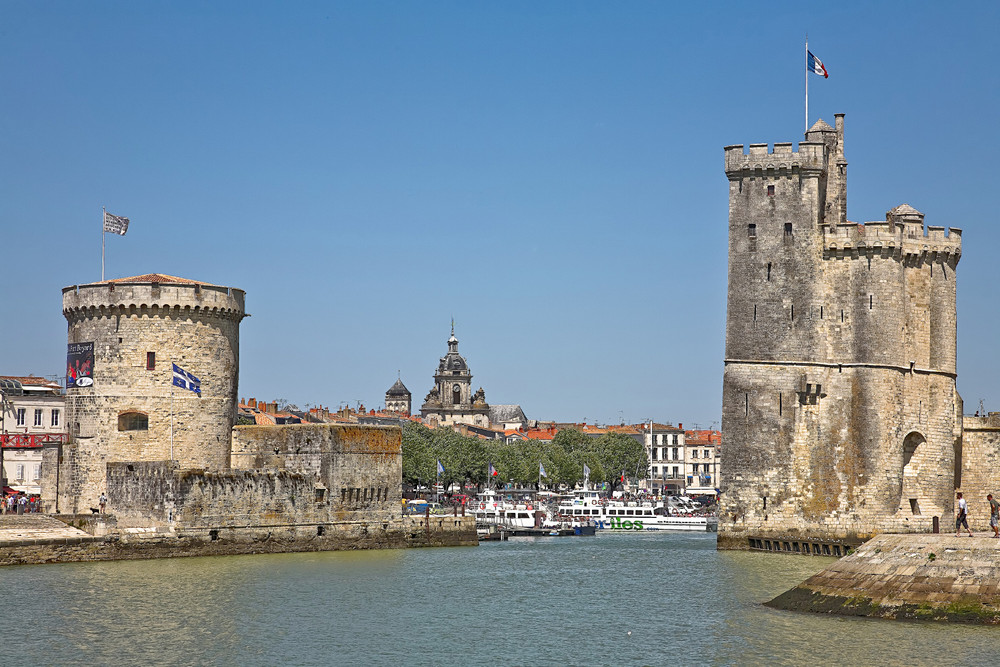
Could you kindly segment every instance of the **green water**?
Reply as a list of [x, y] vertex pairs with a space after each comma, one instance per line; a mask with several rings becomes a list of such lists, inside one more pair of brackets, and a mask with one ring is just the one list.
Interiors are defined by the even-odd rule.
[[759, 605], [823, 567], [830, 559], [716, 551], [712, 534], [639, 535], [522, 539], [465, 548], [276, 555], [71, 564], [0, 568], [0, 597], [7, 621], [0, 623], [0, 662], [5, 665], [225, 664], [230, 665], [699, 665], [752, 664], [827, 665], [983, 665], [1000, 663], [1000, 629], [893, 622], [778, 612]]

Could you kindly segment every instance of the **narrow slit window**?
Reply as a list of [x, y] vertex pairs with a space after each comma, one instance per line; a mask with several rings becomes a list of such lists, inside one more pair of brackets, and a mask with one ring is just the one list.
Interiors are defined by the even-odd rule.
[[844, 310], [841, 310], [840, 314], [841, 316], [841, 321], [844, 322]]
[[757, 234], [756, 229], [756, 224], [751, 223], [747, 225], [748, 238], [756, 238]]
[[753, 321], [756, 322], [757, 320], [757, 306], [755, 303], [754, 307], [753, 316]]
[[774, 196], [775, 194], [775, 186], [773, 185], [768, 185], [767, 188], [767, 195], [770, 196]]
[[147, 352], [146, 359], [146, 370], [155, 370], [155, 352]]
[[783, 402], [782, 395], [783, 394], [779, 393], [779, 416], [782, 416], [783, 412]]
[[824, 308], [822, 305], [820, 308], [820, 319], [823, 319], [824, 315]]
[[788, 238], [793, 236], [792, 223], [784, 223], [784, 237]]
[[747, 392], [745, 395], [745, 416], [749, 416], [749, 396]]
[[771, 273], [772, 265], [770, 262], [767, 265], [767, 272], [766, 277], [767, 281], [770, 281], [771, 277]]
[[794, 320], [794, 305], [791, 305], [790, 308], [790, 319], [793, 320]]
[[869, 298], [869, 308], [870, 310], [873, 309], [873, 295], [870, 295]]

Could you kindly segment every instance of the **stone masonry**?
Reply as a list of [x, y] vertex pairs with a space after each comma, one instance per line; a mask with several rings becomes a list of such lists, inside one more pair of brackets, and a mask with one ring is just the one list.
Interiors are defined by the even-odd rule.
[[962, 404], [956, 389], [956, 267], [961, 255], [961, 230], [925, 226], [922, 214], [904, 203], [888, 212], [884, 221], [861, 224], [847, 222], [843, 114], [837, 114], [835, 129], [819, 120], [794, 151], [791, 143], [726, 146], [724, 163], [729, 183], [729, 278], [723, 399], [721, 489], [719, 548], [743, 549], [762, 539], [821, 539], [864, 540], [881, 531], [929, 532], [935, 516], [950, 519], [961, 452]]

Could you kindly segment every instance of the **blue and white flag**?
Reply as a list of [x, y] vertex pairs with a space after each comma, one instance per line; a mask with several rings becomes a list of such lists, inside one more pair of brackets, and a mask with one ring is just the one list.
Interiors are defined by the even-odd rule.
[[437, 462], [437, 473], [442, 475], [445, 471], [445, 469], [441, 463], [439, 459]]
[[200, 380], [192, 374], [180, 368], [177, 364], [173, 364], [173, 376], [172, 385], [192, 391], [200, 395], [201, 394], [200, 385]]
[[589, 467], [585, 464], [584, 463], [583, 468], [584, 476], [585, 480], [588, 479], [591, 471]]
[[541, 461], [539, 464], [539, 476], [548, 478], [543, 465]]

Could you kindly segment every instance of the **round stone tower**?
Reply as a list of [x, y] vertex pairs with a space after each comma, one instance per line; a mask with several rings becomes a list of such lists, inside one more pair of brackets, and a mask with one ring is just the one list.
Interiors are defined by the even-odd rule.
[[[91, 379], [78, 380], [76, 368], [68, 369], [66, 404], [68, 430], [72, 437], [63, 455], [58, 484], [59, 512], [86, 511], [104, 490], [108, 462], [175, 460], [180, 467], [220, 471], [229, 467], [231, 432], [236, 417], [239, 361], [239, 324], [245, 315], [243, 290], [158, 274], [152, 274], [64, 288], [62, 310], [68, 322], [68, 341], [76, 364], [82, 359], [85, 370], [93, 369]], [[175, 381], [175, 365], [190, 375]], [[192, 391], [192, 376], [200, 381], [200, 392]], [[92, 343], [92, 361], [88, 368], [87, 359]]]

